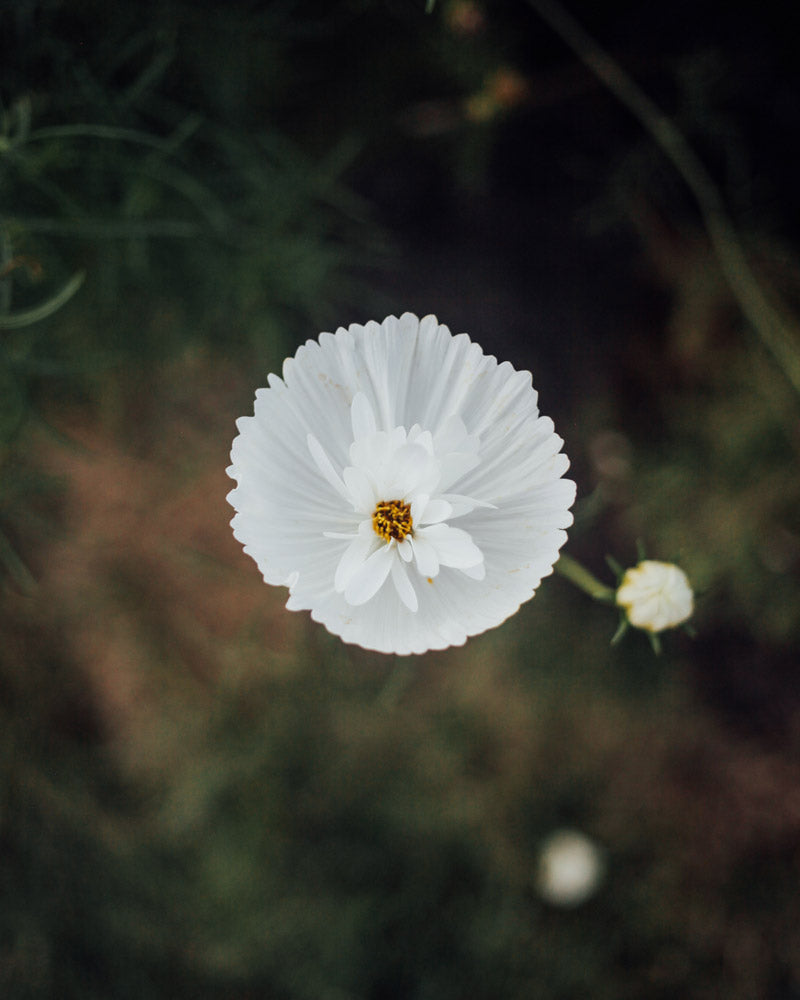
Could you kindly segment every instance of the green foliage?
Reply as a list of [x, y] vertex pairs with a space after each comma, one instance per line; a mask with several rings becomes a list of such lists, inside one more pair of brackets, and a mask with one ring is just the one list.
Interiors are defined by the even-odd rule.
[[[49, 70], [53, 79], [68, 86], [43, 100], [24, 91], [13, 95], [1, 114], [0, 154], [1, 330], [6, 331], [0, 379], [18, 389], [9, 393], [2, 428], [5, 441], [18, 429], [20, 403], [47, 377], [76, 380], [109, 364], [152, 363], [195, 341], [247, 345], [263, 360], [285, 351], [287, 333], [303, 321], [316, 325], [355, 290], [349, 279], [381, 246], [365, 207], [339, 180], [356, 150], [350, 142], [332, 140], [328, 151], [311, 157], [269, 122], [216, 107], [188, 109], [171, 97], [171, 87], [200, 67], [187, 67], [155, 23], [150, 30], [136, 32], [106, 65], [65, 36]], [[86, 277], [79, 305], [61, 311], [81, 283]], [[261, 29], [268, 35], [276, 25], [269, 20]]]
[[[41, 35], [19, 19], [20, 45], [12, 54], [9, 48], [0, 81], [0, 477], [0, 525], [15, 521], [20, 511], [9, 505], [15, 441], [32, 414], [40, 421], [54, 400], [109, 398], [114, 383], [131, 371], [167, 362], [189, 347], [234, 351], [260, 364], [276, 366], [300, 330], [316, 329], [366, 287], [357, 279], [385, 253], [386, 246], [365, 205], [341, 180], [358, 148], [349, 138], [327, 136], [327, 149], [307, 152], [260, 111], [241, 102], [254, 86], [268, 86], [277, 60], [286, 72], [282, 87], [291, 84], [287, 52], [294, 40], [290, 24], [277, 8], [247, 25], [269, 50], [269, 66], [238, 66], [242, 92], [207, 89], [205, 103], [186, 105], [180, 96], [204, 72], [215, 25], [213, 18], [196, 22], [181, 4], [159, 7], [148, 27], [139, 27], [140, 10], [118, 13], [94, 47], [85, 46], [86, 31], [93, 34], [100, 11], [93, 3], [74, 9], [54, 2], [39, 12], [54, 35]], [[19, 583], [26, 576], [12, 540], [3, 535], [0, 564]], [[217, 26], [230, 39], [245, 28], [244, 11], [218, 17]], [[182, 25], [191, 25], [197, 52], [182, 35]], [[230, 67], [238, 61], [237, 50], [229, 50]]]

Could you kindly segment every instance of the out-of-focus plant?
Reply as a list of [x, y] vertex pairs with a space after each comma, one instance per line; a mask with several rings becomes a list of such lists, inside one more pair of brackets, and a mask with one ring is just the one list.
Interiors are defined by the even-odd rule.
[[[271, 336], [287, 315], [321, 314], [341, 290], [344, 269], [356, 263], [354, 231], [367, 236], [365, 207], [338, 182], [353, 148], [340, 145], [326, 158], [312, 163], [289, 140], [270, 130], [245, 138], [200, 116], [174, 110], [167, 131], [157, 132], [102, 123], [31, 126], [23, 100], [8, 115], [12, 123], [0, 146], [4, 200], [3, 237], [10, 260], [22, 253], [40, 259], [39, 269], [48, 274], [77, 259], [87, 269], [95, 322], [83, 325], [83, 343], [75, 344], [75, 329], [67, 329], [72, 366], [91, 346], [125, 357], [161, 356], [170, 343], [147, 322], [178, 298], [190, 321], [171, 333], [178, 342], [226, 333], [231, 338]], [[134, 315], [125, 302], [125, 293], [141, 293]], [[117, 329], [111, 332], [102, 322], [113, 317]], [[27, 363], [33, 367], [39, 354], [34, 349]], [[57, 334], [45, 343], [52, 352]], [[45, 319], [44, 314], [30, 314], [27, 319]], [[207, 321], [198, 329], [198, 315]]]
[[[359, 147], [331, 136], [327, 149], [309, 153], [267, 118], [256, 122], [254, 113], [222, 116], [219, 107], [191, 107], [172, 96], [171, 71], [177, 51], [156, 22], [138, 33], [99, 70], [93, 52], [64, 37], [54, 50], [35, 34], [18, 62], [41, 60], [49, 67], [35, 89], [9, 57], [0, 88], [0, 240], [0, 526], [16, 508], [12, 453], [16, 436], [33, 413], [41, 420], [55, 397], [106, 397], [129, 369], [141, 371], [191, 345], [241, 353], [274, 364], [292, 331], [303, 322], [325, 323], [334, 305], [357, 297], [357, 275], [386, 248], [366, 206], [340, 179]], [[0, 557], [19, 583], [28, 577], [10, 542], [1, 543]], [[280, 51], [282, 18], [260, 25]], [[178, 69], [184, 78], [192, 72], [183, 61]], [[284, 30], [283, 46], [291, 45], [291, 31]], [[47, 13], [65, 16], [56, 3]]]
[[[736, 145], [735, 129], [710, 110], [703, 84], [714, 56], [698, 54], [675, 69], [681, 118], [663, 112], [610, 52], [603, 49], [558, 0], [526, 0], [644, 129], [645, 138], [616, 170], [615, 183], [636, 223], [655, 271], [674, 299], [664, 354], [659, 358], [651, 346], [641, 345], [639, 380], [651, 381], [669, 440], [657, 450], [649, 439], [640, 460], [639, 490], [629, 520], [664, 552], [681, 552], [692, 581], [716, 595], [709, 603], [710, 614], [744, 632], [786, 644], [796, 642], [800, 617], [800, 530], [796, 432], [800, 386], [800, 324], [791, 304], [796, 300], [797, 258], [778, 239], [737, 224], [720, 185], [695, 150], [685, 128], [690, 125], [710, 148], [721, 147], [721, 158], [742, 191], [744, 150]], [[666, 190], [683, 211], [672, 217], [658, 205]], [[675, 382], [667, 398], [663, 384], [665, 367]]]

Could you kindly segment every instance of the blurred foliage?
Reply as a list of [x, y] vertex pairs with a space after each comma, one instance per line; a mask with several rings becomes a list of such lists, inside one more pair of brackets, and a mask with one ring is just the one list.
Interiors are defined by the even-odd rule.
[[[364, 204], [340, 179], [357, 149], [350, 137], [329, 136], [326, 149], [309, 151], [246, 102], [255, 85], [276, 101], [286, 98], [289, 51], [293, 41], [289, 13], [278, 6], [249, 20], [245, 9], [200, 18], [188, 5], [153, 5], [150, 20], [141, 6], [105, 19], [101, 5], [44, 2], [19, 5], [13, 17], [6, 12], [0, 92], [0, 452], [0, 525], [16, 518], [13, 441], [31, 413], [44, 416], [37, 402], [86, 397], [114, 407], [132, 368], [142, 371], [194, 345], [246, 352], [257, 364], [276, 366], [299, 328], [318, 328], [339, 305], [356, 298], [361, 273], [387, 252], [387, 245]], [[229, 95], [197, 82], [202, 67], [216, 64], [225, 52]], [[20, 585], [29, 575], [9, 539], [0, 535], [0, 561]], [[247, 28], [249, 65], [233, 43]], [[227, 37], [229, 48], [209, 49]]]
[[[789, 656], [800, 639], [800, 480], [797, 475], [800, 404], [788, 378], [749, 330], [691, 203], [677, 181], [646, 143], [636, 143], [619, 159], [610, 189], [640, 238], [651, 286], [663, 308], [658, 339], [649, 334], [632, 337], [613, 384], [618, 394], [613, 406], [635, 460], [631, 496], [626, 498], [625, 531], [647, 537], [652, 548], [685, 566], [701, 595], [700, 610], [707, 631], [736, 632], [756, 643], [775, 644], [779, 657]], [[683, 61], [677, 74], [676, 117], [719, 170], [720, 187], [736, 214], [751, 265], [768, 297], [783, 303], [791, 319], [800, 315], [800, 260], [791, 242], [796, 233], [773, 216], [775, 193], [760, 176], [761, 191], [748, 168], [747, 116], [719, 109], [742, 91], [742, 81], [723, 71], [722, 59], [703, 54], [693, 67]]]
[[[448, 0], [376, 0], [101, 4], [96, 0], [27, 0], [0, 7], [0, 554], [0, 997], [14, 999], [394, 1000], [528, 998], [791, 1000], [800, 996], [800, 798], [797, 399], [747, 334], [684, 190], [631, 121], [566, 57], [523, 4]], [[235, 417], [250, 407], [254, 388], [302, 338], [380, 311], [404, 307], [477, 316], [469, 331], [535, 372], [545, 411], [559, 418], [583, 497], [569, 549], [602, 574], [607, 553], [630, 565], [639, 538], [653, 557], [679, 560], [699, 588], [697, 641], [669, 633], [661, 660], [637, 634], [611, 649], [614, 615], [552, 578], [509, 624], [454, 651], [396, 662], [339, 644], [302, 615], [289, 615], [229, 535], [224, 471]], [[784, 145], [797, 113], [794, 50], [763, 13], [751, 16], [753, 57], [742, 51], [738, 23], [695, 3], [670, 10], [622, 3], [573, 6], [633, 64], [712, 167], [765, 286], [796, 302], [798, 275]], [[536, 887], [541, 843], [562, 827], [581, 829], [604, 849], [607, 880], [581, 908], [559, 909], [541, 900]]]
[[[215, 29], [214, 19], [192, 19], [205, 26], [201, 37], [179, 38], [190, 9], [166, 4], [145, 28], [132, 29], [145, 12], [139, 6], [105, 22], [93, 4], [30, 4], [25, 28], [21, 9], [18, 44], [25, 47], [4, 62], [0, 190], [2, 205], [4, 310], [31, 308], [79, 267], [89, 275], [80, 309], [61, 314], [56, 322], [6, 338], [4, 378], [24, 386], [32, 376], [72, 376], [125, 361], [157, 361], [194, 339], [241, 345], [248, 340], [270, 359], [286, 350], [280, 332], [303, 320], [317, 323], [353, 289], [346, 284], [381, 246], [365, 205], [339, 180], [356, 150], [349, 140], [331, 137], [327, 149], [312, 156], [267, 119], [257, 117], [238, 90], [223, 103], [218, 87], [195, 96], [190, 86], [203, 65]], [[253, 43], [243, 49], [255, 59], [258, 43], [267, 46], [266, 66], [275, 71], [275, 51], [284, 66], [292, 39], [281, 35], [284, 14], [262, 13], [248, 29]], [[254, 65], [217, 77], [231, 83], [238, 75], [242, 92], [254, 87]], [[218, 14], [230, 39], [244, 27], [245, 11], [233, 9], [228, 19]], [[271, 87], [259, 63], [259, 86]], [[241, 49], [227, 50], [232, 64]]]

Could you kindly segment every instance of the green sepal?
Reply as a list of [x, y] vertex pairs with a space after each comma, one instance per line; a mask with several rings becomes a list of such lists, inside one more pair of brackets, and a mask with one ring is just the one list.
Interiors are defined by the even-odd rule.
[[615, 558], [607, 554], [605, 558], [607, 564], [616, 578], [618, 584], [620, 583], [624, 575], [624, 568], [617, 562]]
[[619, 624], [611, 640], [610, 645], [614, 646], [620, 642], [627, 631], [629, 626], [629, 621], [624, 615], [620, 620]]

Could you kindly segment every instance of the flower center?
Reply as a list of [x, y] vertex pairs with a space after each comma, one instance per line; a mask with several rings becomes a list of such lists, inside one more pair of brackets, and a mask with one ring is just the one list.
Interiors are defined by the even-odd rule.
[[388, 543], [393, 539], [399, 542], [403, 541], [412, 530], [413, 526], [411, 514], [411, 506], [401, 500], [379, 501], [372, 516], [372, 524], [375, 532]]

